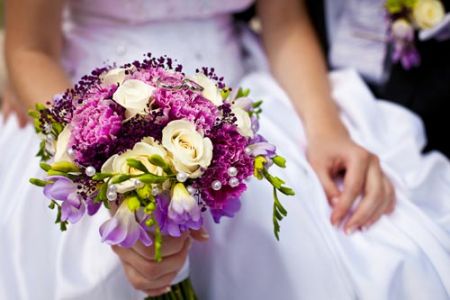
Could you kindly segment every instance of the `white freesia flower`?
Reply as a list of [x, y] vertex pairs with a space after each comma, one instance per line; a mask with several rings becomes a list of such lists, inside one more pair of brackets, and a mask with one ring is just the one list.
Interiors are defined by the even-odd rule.
[[178, 120], [170, 122], [163, 130], [162, 145], [173, 155], [173, 165], [178, 172], [184, 172], [191, 178], [198, 178], [202, 173], [202, 168], [206, 168], [210, 165], [212, 158], [212, 152], [213, 148], [211, 140], [202, 136], [199, 132], [197, 132], [194, 124], [185, 120]]
[[[149, 162], [148, 158], [153, 155], [159, 155], [167, 161], [168, 159], [167, 153], [164, 148], [151, 138], [145, 138], [140, 142], [136, 143], [132, 149], [127, 151], [120, 155], [116, 154], [110, 157], [103, 165], [101, 169], [101, 173], [115, 173], [136, 175], [142, 173], [142, 171], [132, 168], [127, 163], [127, 159], [134, 159], [140, 161], [147, 169], [151, 173], [160, 176], [164, 174], [162, 168], [155, 166]], [[124, 193], [135, 189], [133, 180], [128, 180], [116, 185], [118, 193]]]
[[218, 106], [222, 105], [223, 101], [220, 91], [216, 85], [216, 83], [212, 80], [202, 73], [196, 73], [196, 74], [189, 77], [189, 79], [193, 81], [199, 85], [203, 87], [202, 96], [210, 101], [217, 106]]
[[113, 95], [113, 100], [119, 104], [126, 109], [126, 117], [130, 118], [136, 115], [144, 112], [151, 97], [155, 89], [154, 87], [149, 85], [142, 81], [134, 79], [129, 79], [124, 81], [122, 85], [121, 84]]
[[192, 221], [197, 221], [200, 219], [201, 211], [196, 199], [189, 193], [183, 183], [178, 183], [174, 185], [172, 190], [171, 199], [169, 206], [168, 213], [169, 218], [173, 220], [184, 220], [188, 214]]
[[72, 162], [72, 161], [71, 157], [67, 154], [68, 146], [71, 134], [71, 130], [70, 126], [66, 126], [58, 136], [57, 138], [54, 158], [54, 162], [67, 161]]
[[435, 0], [419, 0], [414, 7], [413, 15], [416, 23], [421, 29], [428, 29], [433, 27], [443, 20], [445, 16], [445, 9], [441, 1]]
[[247, 111], [246, 111], [242, 108], [238, 106], [234, 105], [231, 109], [237, 120], [236, 119], [236, 123], [238, 130], [238, 132], [242, 135], [246, 137], [253, 137], [254, 134], [252, 128], [252, 122], [250, 117]]
[[122, 68], [115, 68], [110, 70], [103, 75], [101, 77], [102, 84], [106, 86], [108, 85], [117, 84], [121, 85], [125, 79], [126, 75], [126, 69]]

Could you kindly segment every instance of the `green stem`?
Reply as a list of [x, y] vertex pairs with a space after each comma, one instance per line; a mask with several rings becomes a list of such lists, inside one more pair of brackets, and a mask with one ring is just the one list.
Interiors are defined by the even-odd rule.
[[183, 281], [175, 285], [171, 286], [171, 291], [165, 294], [155, 297], [148, 297], [144, 299], [146, 300], [198, 300], [197, 296], [196, 295], [191, 282], [189, 278], [188, 278]]

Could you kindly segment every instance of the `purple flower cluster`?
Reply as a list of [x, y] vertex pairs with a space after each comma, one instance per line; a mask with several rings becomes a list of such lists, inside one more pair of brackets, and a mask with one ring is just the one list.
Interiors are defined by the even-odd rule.
[[186, 119], [196, 124], [198, 129], [202, 130], [206, 133], [210, 131], [214, 124], [218, 116], [218, 110], [214, 104], [197, 93], [190, 90], [183, 89], [177, 90], [172, 90], [161, 88], [154, 93], [154, 101], [151, 106], [161, 110], [161, 115], [158, 120], [158, 123], [163, 124], [167, 124], [169, 121], [181, 119]]
[[[121, 128], [124, 117], [123, 109], [111, 100], [104, 99], [98, 94], [76, 108], [71, 122], [72, 132], [69, 145], [75, 150], [75, 160], [81, 164], [91, 165], [99, 167], [109, 155], [109, 147], [116, 138], [117, 134]], [[105, 155], [98, 157], [100, 148]]]
[[[210, 208], [215, 221], [219, 222], [221, 216], [232, 216], [238, 211], [240, 206], [239, 199], [241, 195], [246, 189], [246, 184], [242, 181], [253, 175], [253, 159], [250, 155], [246, 153], [245, 149], [249, 142], [248, 139], [239, 134], [235, 125], [227, 123], [224, 123], [213, 129], [210, 136], [214, 146], [213, 155], [213, 160], [210, 166], [199, 180], [198, 184], [201, 188], [201, 195], [203, 200]], [[214, 190], [211, 186], [214, 181], [220, 181], [222, 188], [218, 190]], [[236, 168], [237, 172], [236, 176], [230, 176], [228, 172], [230, 167]], [[230, 179], [234, 177], [238, 179], [239, 184], [235, 186], [230, 185]]]

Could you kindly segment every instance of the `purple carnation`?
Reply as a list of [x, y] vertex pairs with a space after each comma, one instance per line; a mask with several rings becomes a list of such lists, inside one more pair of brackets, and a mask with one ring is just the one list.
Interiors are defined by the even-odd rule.
[[159, 124], [166, 124], [173, 120], [186, 119], [196, 124], [198, 129], [207, 132], [209, 132], [213, 126], [218, 116], [218, 109], [214, 104], [197, 93], [188, 89], [173, 90], [162, 88], [155, 90], [153, 106], [151, 107], [161, 109], [161, 115], [158, 119]]
[[103, 162], [109, 155], [111, 145], [120, 129], [124, 118], [123, 109], [111, 100], [103, 100], [103, 94], [97, 94], [75, 109], [71, 124], [72, 128], [72, 134], [70, 140], [70, 145], [75, 151], [75, 160], [80, 163], [86, 165], [92, 165], [97, 168], [100, 167]]
[[[238, 211], [240, 206], [237, 202], [241, 194], [246, 190], [246, 186], [243, 180], [253, 175], [253, 158], [244, 151], [248, 143], [248, 139], [238, 133], [236, 126], [232, 124], [224, 123], [219, 127], [215, 127], [209, 136], [214, 145], [212, 162], [210, 166], [198, 181], [198, 185], [207, 188], [202, 189], [201, 194], [202, 198], [212, 211], [215, 221], [218, 222], [221, 216], [231, 216]], [[237, 171], [236, 179], [241, 183], [234, 187], [229, 184], [231, 177], [228, 173], [229, 167], [235, 167]], [[218, 192], [211, 188], [212, 183], [217, 180], [221, 182], [222, 187]]]

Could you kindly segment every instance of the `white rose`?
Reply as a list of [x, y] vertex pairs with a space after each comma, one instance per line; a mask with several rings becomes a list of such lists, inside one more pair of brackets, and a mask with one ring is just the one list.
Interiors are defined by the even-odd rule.
[[236, 123], [238, 130], [238, 132], [242, 135], [246, 137], [253, 137], [254, 134], [252, 128], [252, 124], [251, 119], [247, 111], [238, 106], [233, 106], [231, 109], [237, 120], [236, 119]]
[[212, 80], [202, 73], [197, 73], [194, 75], [187, 78], [193, 81], [202, 87], [203, 87], [202, 96], [210, 101], [217, 106], [218, 106], [222, 105], [223, 101], [220, 91], [216, 85], [216, 83]]
[[210, 165], [212, 158], [212, 152], [213, 148], [211, 140], [202, 136], [200, 133], [196, 131], [195, 125], [188, 121], [184, 120], [177, 120], [171, 122], [163, 129], [162, 144], [173, 156], [173, 165], [178, 172], [184, 172], [191, 178], [198, 178], [202, 173], [202, 168], [206, 168]]
[[428, 29], [433, 27], [443, 20], [445, 16], [445, 10], [443, 5], [441, 1], [435, 0], [419, 0], [415, 6], [413, 13], [414, 19], [417, 25], [422, 29]]
[[126, 69], [120, 68], [116, 68], [110, 70], [105, 74], [101, 76], [101, 80], [103, 85], [108, 85], [117, 84], [121, 85], [125, 79], [126, 75], [126, 73], [125, 75]]
[[[133, 175], [142, 174], [142, 171], [130, 167], [127, 163], [127, 159], [135, 159], [140, 161], [147, 169], [151, 173], [160, 176], [164, 173], [161, 167], [155, 166], [149, 162], [148, 158], [153, 155], [160, 155], [163, 159], [168, 160], [167, 153], [163, 147], [157, 143], [151, 138], [145, 138], [140, 142], [136, 143], [132, 149], [127, 151], [120, 155], [117, 154], [110, 157], [103, 165], [101, 169], [101, 173], [110, 173], [131, 174]], [[128, 180], [116, 185], [118, 193], [124, 193], [135, 189], [133, 180]]]
[[67, 153], [69, 141], [71, 134], [71, 130], [69, 126], [66, 126], [58, 136], [57, 138], [54, 158], [54, 162], [67, 161], [72, 162], [72, 161], [71, 157]]
[[144, 112], [146, 108], [150, 98], [154, 92], [155, 88], [139, 80], [129, 79], [124, 81], [122, 85], [120, 85], [113, 95], [113, 100], [119, 104], [126, 109], [126, 118], [128, 119], [136, 115]]

